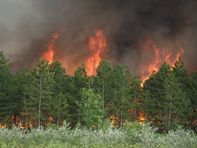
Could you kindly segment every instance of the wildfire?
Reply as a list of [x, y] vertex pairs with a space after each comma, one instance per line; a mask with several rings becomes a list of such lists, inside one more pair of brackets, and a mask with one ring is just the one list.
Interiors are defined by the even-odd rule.
[[[90, 53], [90, 56], [86, 59], [85, 63], [86, 67], [86, 71], [88, 76], [95, 75], [96, 75], [96, 70], [100, 63], [102, 59], [102, 56], [106, 48], [106, 39], [103, 31], [101, 30], [96, 30], [94, 36], [90, 36], [88, 39], [88, 49]], [[48, 61], [50, 65], [54, 60], [56, 46], [56, 42], [58, 38], [58, 33], [54, 33], [51, 38], [47, 45], [47, 49], [44, 53], [42, 57], [47, 61]], [[61, 59], [57, 59], [60, 61], [61, 61]], [[65, 63], [64, 61], [63, 63]]]
[[55, 50], [55, 45], [56, 41], [58, 38], [58, 34], [56, 33], [54, 33], [51, 38], [50, 43], [49, 41], [47, 50], [43, 55], [43, 59], [44, 59], [49, 62], [50, 65], [54, 60]]
[[143, 87], [144, 82], [153, 74], [151, 73], [157, 72], [164, 61], [169, 64], [169, 65], [173, 67], [175, 63], [178, 59], [178, 58], [182, 56], [184, 52], [184, 50], [183, 48], [179, 48], [179, 49], [175, 51], [176, 50], [169, 50], [165, 48], [161, 49], [159, 48], [154, 44], [149, 44], [148, 46], [149, 50], [148, 51], [146, 46], [145, 54], [148, 54], [147, 51], [150, 52], [150, 49], [152, 49], [153, 55], [153, 59], [151, 63], [146, 62], [146, 64], [143, 64], [141, 68], [141, 78], [142, 82], [141, 86]]
[[86, 61], [86, 68], [87, 74], [88, 76], [95, 75], [96, 75], [96, 70], [100, 63], [102, 58], [102, 55], [106, 48], [106, 39], [102, 30], [98, 30], [95, 32], [95, 36], [93, 36], [89, 37], [88, 44], [89, 46], [90, 56]]

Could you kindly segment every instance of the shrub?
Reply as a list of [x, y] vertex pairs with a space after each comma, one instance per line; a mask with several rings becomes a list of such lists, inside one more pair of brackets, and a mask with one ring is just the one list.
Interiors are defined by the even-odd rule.
[[18, 128], [14, 127], [11, 129], [0, 129], [0, 147], [151, 147], [171, 147], [176, 148], [193, 147], [197, 147], [197, 137], [193, 131], [180, 128], [174, 131], [170, 131], [165, 134], [160, 134], [156, 133], [156, 128], [150, 126], [150, 124], [144, 124], [140, 125], [137, 123], [129, 123], [122, 129], [115, 129], [109, 128], [93, 130], [80, 127], [80, 126], [73, 129], [70, 128], [69, 124], [65, 123], [62, 127], [57, 128], [37, 129], [32, 129], [31, 132], [26, 132]]

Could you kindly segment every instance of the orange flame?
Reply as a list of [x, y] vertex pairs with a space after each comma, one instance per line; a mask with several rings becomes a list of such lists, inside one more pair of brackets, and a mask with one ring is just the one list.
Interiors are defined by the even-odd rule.
[[88, 76], [95, 75], [96, 75], [96, 70], [99, 65], [101, 61], [102, 57], [101, 57], [106, 47], [106, 39], [102, 30], [98, 30], [95, 32], [95, 36], [90, 37], [88, 41], [89, 49], [90, 53], [90, 57], [87, 59], [86, 64], [86, 68], [87, 74]]
[[50, 65], [54, 60], [55, 50], [55, 45], [56, 41], [58, 38], [58, 34], [56, 33], [54, 33], [51, 38], [50, 43], [49, 41], [47, 50], [43, 55], [43, 59], [44, 59], [49, 62]]
[[141, 125], [145, 120], [145, 115], [143, 111], [140, 111], [138, 114], [138, 123]]
[[[164, 61], [169, 64], [169, 65], [173, 67], [175, 63], [178, 59], [178, 58], [182, 56], [184, 52], [184, 50], [183, 48], [179, 48], [177, 51], [173, 50], [168, 50], [164, 48], [163, 49], [159, 49], [156, 45], [151, 43], [151, 44], [148, 45], [148, 48], [153, 50], [153, 58], [152, 62], [147, 64], [148, 63], [142, 65], [141, 70], [141, 78], [142, 82], [141, 86], [143, 87], [144, 82], [153, 74], [151, 73], [157, 72], [159, 72], [158, 71], [160, 67], [163, 63]], [[146, 46], [145, 54], [147, 54], [147, 51], [149, 52], [150, 51], [149, 49], [148, 51]]]

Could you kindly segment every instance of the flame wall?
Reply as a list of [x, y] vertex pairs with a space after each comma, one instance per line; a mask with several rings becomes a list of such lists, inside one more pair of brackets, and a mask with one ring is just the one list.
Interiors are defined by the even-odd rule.
[[197, 36], [197, 15], [196, 11], [197, 1], [193, 0], [126, 0], [58, 0], [17, 0], [17, 2], [10, 0], [0, 1], [0, 49], [4, 51], [11, 61], [14, 69], [18, 69], [24, 67], [32, 65], [47, 52], [49, 43], [54, 32], [58, 32], [58, 38], [55, 44], [55, 52], [54, 59], [61, 61], [69, 73], [73, 73], [76, 68], [87, 61], [91, 54], [88, 45], [88, 40], [90, 36], [94, 36], [96, 29], [103, 29], [107, 42], [107, 47], [108, 51], [102, 56], [108, 59], [115, 64], [120, 62], [128, 65], [134, 73], [141, 73], [141, 67], [144, 62], [154, 60], [154, 53], [151, 48], [143, 48], [149, 42], [153, 42], [160, 51], [160, 54], [164, 48], [172, 50], [174, 56], [181, 48], [185, 49], [184, 58], [188, 67], [193, 71], [197, 70], [196, 60], [197, 50], [197, 44], [196, 40]]

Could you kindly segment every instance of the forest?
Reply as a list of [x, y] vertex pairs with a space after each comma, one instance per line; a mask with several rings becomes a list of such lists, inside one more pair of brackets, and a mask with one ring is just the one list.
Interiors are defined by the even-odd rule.
[[196, 114], [197, 104], [197, 73], [188, 72], [181, 57], [176, 63], [174, 67], [170, 67], [167, 63], [163, 63], [158, 72], [153, 72], [150, 78], [144, 82], [143, 86], [138, 76], [133, 74], [126, 65], [119, 64], [111, 65], [109, 61], [103, 60], [97, 69], [97, 74], [94, 76], [87, 76], [85, 65], [80, 66], [74, 73], [74, 75], [69, 75], [59, 62], [54, 62], [50, 64], [47, 61], [41, 60], [35, 66], [21, 70], [15, 73], [13, 73], [8, 59], [4, 56], [3, 52], [0, 52], [0, 128], [6, 127], [9, 128], [13, 125], [20, 126], [25, 128], [34, 127], [45, 127], [53, 125], [61, 126], [65, 120], [72, 128], [79, 124], [85, 127], [96, 129], [103, 127], [106, 123], [110, 122], [112, 127], [122, 127], [127, 123], [136, 121], [140, 124], [143, 122], [150, 122], [162, 132], [175, 128], [179, 125], [196, 130], [197, 118]]

